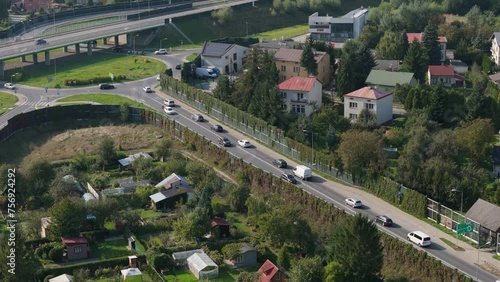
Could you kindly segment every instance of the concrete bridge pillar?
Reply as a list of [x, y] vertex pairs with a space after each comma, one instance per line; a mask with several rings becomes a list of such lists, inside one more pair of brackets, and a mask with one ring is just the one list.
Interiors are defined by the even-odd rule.
[[133, 34], [128, 34], [126, 35], [127, 47], [131, 48], [132, 46]]
[[25, 57], [24, 55], [20, 57], [20, 61], [22, 62], [26, 62], [26, 55]]
[[115, 36], [114, 37], [114, 45], [115, 47], [119, 46], [119, 36], [117, 35]]
[[103, 45], [107, 45], [107, 38], [103, 38]]
[[50, 65], [50, 53], [49, 51], [45, 51], [45, 65]]
[[87, 54], [88, 56], [92, 56], [92, 44], [93, 46], [92, 42], [87, 42], [87, 51], [88, 49]]
[[80, 44], [78, 43], [79, 44], [75, 44], [75, 52], [76, 54], [80, 54]]
[[33, 53], [32, 55], [33, 59], [33, 63], [36, 64], [38, 63], [38, 58], [37, 53]]
[[4, 62], [2, 61], [0, 61], [0, 77], [1, 77], [3, 78], [5, 74], [4, 73]]
[[63, 50], [66, 54], [68, 51], [68, 46], [64, 46], [63, 49]]

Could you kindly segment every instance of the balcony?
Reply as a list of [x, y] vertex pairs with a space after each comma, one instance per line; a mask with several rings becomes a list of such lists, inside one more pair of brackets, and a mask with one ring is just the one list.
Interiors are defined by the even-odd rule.
[[304, 98], [300, 99], [297, 98], [293, 99], [292, 97], [291, 102], [291, 103], [295, 103], [306, 104], [308, 103], [308, 100]]

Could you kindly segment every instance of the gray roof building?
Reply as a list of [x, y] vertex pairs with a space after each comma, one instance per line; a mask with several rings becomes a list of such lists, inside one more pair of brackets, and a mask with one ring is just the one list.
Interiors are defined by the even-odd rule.
[[470, 208], [466, 215], [466, 217], [480, 223], [482, 227], [496, 232], [500, 232], [500, 207], [496, 205], [481, 199], [478, 199], [474, 205]]
[[202, 56], [211, 57], [221, 57], [227, 53], [232, 48], [237, 44], [218, 43], [212, 42], [205, 42], [205, 43], [202, 50]]
[[129, 165], [135, 160], [141, 158], [152, 159], [152, 157], [147, 153], [146, 153], [140, 152], [142, 153], [138, 153], [131, 155], [130, 155], [127, 157], [119, 160], [117, 161], [121, 164], [120, 165], [124, 166], [124, 167]]
[[161, 187], [165, 189], [179, 188], [183, 187], [188, 188], [192, 187], [191, 186], [188, 180], [185, 178], [176, 174], [177, 173], [172, 173], [172, 174], [160, 182], [154, 187], [159, 188]]

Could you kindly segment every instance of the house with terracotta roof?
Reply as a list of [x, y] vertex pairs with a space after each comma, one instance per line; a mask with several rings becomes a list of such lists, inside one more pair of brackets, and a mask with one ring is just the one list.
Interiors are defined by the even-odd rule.
[[15, 1], [11, 1], [11, 7], [16, 7], [20, 9], [23, 9], [29, 12], [37, 10], [43, 9], [46, 11], [50, 8], [52, 7], [52, 0], [13, 0]]
[[289, 277], [288, 276], [269, 260], [266, 260], [264, 264], [260, 267], [258, 271], [261, 275], [260, 282], [281, 282], [285, 281]]
[[61, 240], [65, 247], [64, 253], [64, 257], [69, 260], [75, 260], [84, 259], [88, 257], [90, 253], [91, 249], [90, 250], [88, 240], [81, 236], [76, 237], [61, 237]]
[[[298, 49], [292, 49], [280, 48], [274, 55], [274, 60], [279, 73], [279, 77], [280, 81], [284, 81], [294, 76], [305, 77], [309, 77], [307, 70], [301, 66], [300, 62], [302, 53], [302, 50]], [[315, 76], [322, 85], [326, 85], [330, 83], [331, 79], [331, 75], [330, 57], [328, 53], [324, 52], [316, 51], [315, 56], [316, 62], [318, 66], [318, 74]]]
[[[441, 60], [443, 63], [446, 59], [446, 58], [447, 38], [443, 36], [438, 36], [438, 40], [440, 48], [441, 56]], [[422, 40], [424, 33], [407, 33], [408, 41], [409, 45], [410, 44], [416, 39], [419, 43], [422, 43]]]
[[281, 97], [283, 100], [282, 108], [294, 112], [304, 114], [308, 116], [314, 112], [315, 107], [319, 109], [322, 104], [322, 84], [314, 77], [306, 77], [294, 76], [282, 82], [278, 85]]
[[205, 42], [201, 52], [201, 65], [207, 67], [214, 67], [218, 68], [221, 74], [234, 75], [240, 70], [242, 70], [243, 63], [243, 59], [246, 55], [247, 49], [246, 47], [235, 44], [222, 43], [210, 42]]
[[362, 110], [367, 109], [375, 115], [377, 124], [382, 124], [392, 119], [393, 117], [393, 94], [374, 87], [365, 87], [344, 95], [344, 117], [348, 118], [352, 121], [356, 121], [358, 118]]
[[451, 87], [455, 85], [460, 82], [464, 82], [464, 77], [458, 74], [455, 74], [454, 67], [451, 65], [442, 65], [434, 66], [430, 65], [428, 69], [427, 78], [429, 85], [436, 85], [440, 83], [447, 87]]
[[491, 49], [490, 49], [492, 56], [492, 60], [496, 65], [500, 65], [500, 32], [494, 32], [490, 39], [492, 43]]

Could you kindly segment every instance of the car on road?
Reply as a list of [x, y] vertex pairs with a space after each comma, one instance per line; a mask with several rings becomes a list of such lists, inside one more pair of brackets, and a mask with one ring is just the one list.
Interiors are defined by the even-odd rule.
[[165, 49], [160, 49], [156, 51], [153, 53], [156, 55], [162, 55], [167, 54], [167, 50]]
[[161, 76], [159, 73], [156, 78], [157, 81], [160, 81], [161, 77]]
[[211, 125], [210, 127], [213, 131], [218, 132], [223, 132], [223, 127], [221, 125], [215, 124], [216, 125]]
[[13, 83], [5, 83], [4, 86], [4, 88], [13, 90], [16, 89], [16, 85]]
[[106, 83], [102, 83], [100, 84], [99, 85], [99, 89], [103, 90], [110, 89], [114, 89], [115, 87], [114, 85]]
[[204, 120], [203, 116], [198, 114], [192, 114], [191, 117], [191, 119], [199, 122], [203, 122]]
[[425, 247], [431, 245], [431, 237], [428, 235], [420, 231], [415, 231], [408, 233], [407, 238], [410, 241], [422, 247]]
[[151, 87], [147, 86], [145, 86], [144, 88], [143, 86], [143, 91], [146, 93], [151, 93], [152, 91]]
[[350, 206], [354, 208], [359, 208], [363, 206], [362, 202], [359, 200], [352, 198], [349, 198], [345, 199], [345, 204]]
[[384, 226], [392, 226], [393, 222], [392, 219], [387, 216], [383, 215], [378, 215], [380, 216], [376, 216], [374, 220], [376, 224], [377, 223], [380, 224]]
[[224, 147], [228, 147], [231, 146], [231, 142], [228, 138], [224, 137], [219, 137], [218, 140], [218, 144], [224, 146]]
[[174, 69], [181, 70], [181, 64], [179, 64], [174, 67], [176, 68]]
[[297, 183], [297, 181], [293, 175], [292, 174], [288, 174], [283, 172], [281, 175], [281, 178], [286, 181], [290, 183], [295, 184]]
[[280, 159], [275, 159], [277, 160], [273, 160], [272, 164], [277, 167], [280, 168], [287, 168], [288, 164], [284, 160]]
[[165, 106], [171, 107], [175, 107], [176, 105], [174, 100], [169, 99], [165, 99], [163, 102]]
[[48, 43], [47, 42], [47, 41], [43, 39], [37, 39], [35, 42], [36, 45], [40, 45]]
[[240, 140], [237, 141], [240, 146], [244, 148], [247, 148], [252, 146], [250, 142], [248, 140], [244, 139]]
[[165, 107], [164, 110], [167, 115], [173, 115], [177, 114], [175, 110], [171, 107]]

